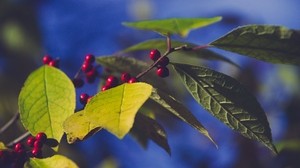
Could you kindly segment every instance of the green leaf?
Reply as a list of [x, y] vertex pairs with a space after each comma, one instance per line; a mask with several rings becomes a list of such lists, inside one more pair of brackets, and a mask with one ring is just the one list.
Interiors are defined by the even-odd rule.
[[54, 156], [47, 158], [40, 159], [38, 158], [31, 158], [25, 163], [24, 168], [78, 168], [78, 166], [71, 160], [64, 156], [60, 155], [54, 155]]
[[79, 140], [83, 140], [90, 136], [91, 135], [101, 130], [101, 128], [91, 123], [85, 115], [83, 110], [78, 112], [77, 112], [72, 115], [66, 119], [63, 125], [64, 130], [67, 136], [67, 139], [68, 143], [73, 143]]
[[[119, 72], [120, 73], [127, 72], [131, 74], [132, 76], [136, 76], [139, 73], [147, 69], [150, 65], [146, 62], [136, 59], [132, 57], [112, 56], [100, 56], [102, 57], [97, 57], [97, 63], [98, 63], [103, 66], [108, 67], [110, 70]], [[148, 83], [157, 88], [159, 88], [165, 91], [165, 92], [169, 92], [169, 89], [165, 81], [158, 77], [155, 72], [151, 71], [144, 76], [139, 79], [139, 81], [143, 82]]]
[[129, 132], [133, 125], [135, 116], [139, 109], [149, 97], [152, 90], [152, 86], [148, 84], [139, 82], [138, 83], [128, 84], [126, 83], [108, 90], [99, 93], [92, 97], [92, 99], [87, 104], [85, 108], [84, 114], [93, 125], [104, 128], [116, 136], [121, 139]]
[[152, 93], [150, 97], [153, 100], [166, 109], [174, 115], [183, 121], [189, 124], [197, 130], [204, 135], [212, 142], [217, 146], [216, 144], [210, 136], [207, 130], [206, 129], [197, 119], [184, 105], [173, 97], [157, 89], [154, 89], [153, 87]]
[[4, 143], [0, 141], [0, 150], [2, 150], [7, 149], [7, 148]]
[[[179, 50], [170, 54], [173, 58], [173, 56], [181, 58], [187, 59], [187, 57], [204, 59], [207, 60], [214, 60], [223, 61], [233, 65], [239, 67], [238, 65], [233, 62], [229, 59], [210, 50], [205, 48], [196, 50], [191, 50], [196, 47], [198, 46], [195, 44], [182, 42], [180, 41], [176, 41], [172, 40], [172, 47], [175, 47], [186, 46], [186, 49], [182, 50]], [[165, 39], [154, 39], [139, 43], [128, 48], [120, 52], [131, 52], [135, 51], [144, 50], [158, 49], [160, 51], [164, 51], [167, 49], [167, 45]]]
[[236, 80], [226, 75], [207, 68], [174, 63], [173, 66], [185, 85], [196, 101], [214, 116], [232, 129], [237, 131], [244, 136], [250, 139], [259, 141], [275, 153], [277, 153], [276, 149], [272, 143], [271, 131], [269, 125], [266, 115], [254, 96]]
[[222, 49], [248, 56], [264, 61], [275, 63], [289, 64], [300, 65], [300, 31], [284, 28], [286, 27], [263, 25], [247, 25], [233, 30], [224, 36], [210, 44]]
[[147, 140], [149, 139], [153, 140], [156, 144], [163, 148], [169, 155], [171, 155], [171, 151], [167, 140], [167, 136], [165, 131], [161, 125], [156, 121], [140, 113], [137, 113], [135, 120], [134, 127], [133, 125], [132, 131], [139, 135], [143, 140]]
[[291, 139], [287, 140], [284, 140], [277, 143], [276, 142], [276, 146], [278, 150], [278, 151], [287, 150], [296, 151], [300, 151], [300, 140], [298, 139]]
[[30, 133], [34, 135], [40, 132], [45, 132], [49, 138], [54, 138], [59, 142], [64, 132], [62, 125], [65, 119], [74, 113], [75, 107], [75, 90], [73, 84], [69, 78], [60, 70], [50, 66], [43, 66], [30, 74], [25, 83], [20, 93], [19, 98], [19, 105], [20, 119], [24, 126]]
[[130, 27], [131, 27], [142, 30], [149, 30], [157, 32], [165, 36], [175, 34], [177, 34], [183, 37], [186, 37], [191, 30], [203, 27], [212, 24], [221, 20], [221, 17], [215, 17], [211, 18], [173, 18], [157, 20], [152, 20], [133, 22], [124, 22], [123, 25]]

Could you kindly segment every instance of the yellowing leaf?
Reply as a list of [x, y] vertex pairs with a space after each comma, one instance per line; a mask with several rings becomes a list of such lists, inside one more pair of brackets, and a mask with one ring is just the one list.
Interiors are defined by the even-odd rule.
[[134, 28], [144, 30], [150, 30], [155, 31], [163, 35], [173, 34], [177, 34], [183, 37], [187, 36], [188, 34], [191, 30], [199, 28], [212, 24], [221, 20], [221, 17], [215, 17], [211, 18], [173, 18], [157, 20], [152, 20], [133, 22], [124, 22], [123, 25]]
[[63, 125], [64, 131], [65, 131], [67, 135], [67, 139], [68, 143], [73, 143], [77, 141], [78, 140], [82, 140], [86, 138], [90, 134], [92, 134], [99, 131], [101, 128], [98, 127], [90, 123], [88, 119], [84, 114], [84, 111], [80, 111], [76, 113], [75, 113], [65, 120], [64, 124]]
[[152, 90], [152, 86], [148, 84], [138, 82], [140, 83], [127, 84], [123, 84], [114, 88], [99, 93], [92, 98], [86, 106], [84, 114], [93, 125], [104, 128], [116, 136], [121, 139], [129, 132], [133, 125], [135, 116], [138, 110], [150, 96]]
[[7, 149], [4, 143], [0, 141], [0, 150]]
[[60, 155], [54, 155], [54, 156], [47, 158], [40, 159], [38, 158], [31, 158], [25, 163], [24, 168], [78, 168], [78, 166], [71, 160], [64, 156]]
[[45, 132], [49, 138], [54, 138], [59, 142], [64, 132], [62, 125], [65, 119], [74, 113], [75, 105], [75, 89], [70, 79], [61, 71], [53, 67], [47, 66], [42, 66], [42, 67], [31, 73], [27, 79], [23, 87], [19, 96], [19, 105], [20, 119], [24, 126], [30, 133], [34, 135], [40, 132]]

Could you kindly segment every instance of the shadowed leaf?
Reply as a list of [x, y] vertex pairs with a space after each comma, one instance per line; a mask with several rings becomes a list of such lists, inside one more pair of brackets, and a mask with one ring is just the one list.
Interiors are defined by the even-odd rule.
[[264, 61], [273, 63], [292, 64], [296, 65], [300, 65], [300, 31], [284, 28], [286, 27], [263, 25], [246, 25], [233, 30], [224, 36], [211, 43], [211, 45], [215, 46], [222, 49], [248, 56]]
[[226, 75], [204, 67], [193, 66], [182, 64], [173, 63], [173, 67], [180, 77], [190, 93], [191, 93], [195, 100], [214, 116], [232, 129], [237, 131], [247, 138], [259, 141], [275, 153], [277, 153], [276, 149], [272, 143], [271, 131], [269, 125], [266, 115], [254, 96], [247, 90], [236, 80]]
[[212, 24], [221, 20], [221, 17], [215, 17], [211, 18], [175, 18], [156, 20], [152, 20], [133, 22], [124, 22], [123, 25], [130, 27], [131, 27], [142, 30], [148, 30], [157, 32], [164, 36], [169, 35], [177, 34], [183, 37], [186, 37], [191, 30], [203, 27]]

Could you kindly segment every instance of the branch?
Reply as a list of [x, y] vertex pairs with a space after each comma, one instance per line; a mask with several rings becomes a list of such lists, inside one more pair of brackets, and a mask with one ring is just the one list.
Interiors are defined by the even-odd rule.
[[0, 134], [1, 134], [10, 127], [13, 123], [19, 119], [19, 113], [17, 113], [19, 112], [15, 113], [13, 117], [0, 129]]
[[15, 144], [21, 141], [26, 138], [26, 137], [30, 135], [30, 132], [27, 132], [23, 134], [14, 140], [7, 144], [8, 147], [11, 147]]

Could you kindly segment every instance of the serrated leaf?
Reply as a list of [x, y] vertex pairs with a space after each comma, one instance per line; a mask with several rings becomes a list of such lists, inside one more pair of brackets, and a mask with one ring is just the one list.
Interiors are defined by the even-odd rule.
[[[208, 60], [214, 60], [223, 61], [231, 64], [238, 67], [238, 65], [233, 62], [229, 59], [208, 49], [202, 48], [204, 49], [194, 50], [190, 50], [193, 48], [198, 46], [195, 44], [182, 42], [180, 41], [176, 41], [172, 40], [172, 47], [176, 47], [185, 46], [189, 49], [181, 50], [179, 50], [175, 52], [171, 53], [172, 56], [183, 57], [186, 59], [186, 57], [198, 58]], [[167, 44], [165, 39], [152, 39], [154, 40], [150, 40], [143, 42], [139, 43], [128, 48], [120, 52], [130, 52], [142, 50], [146, 50], [157, 49], [160, 51], [165, 51], [167, 47]]]
[[163, 148], [169, 155], [171, 155], [171, 151], [167, 140], [167, 136], [165, 131], [161, 125], [156, 121], [140, 113], [137, 113], [132, 131], [139, 135], [144, 141], [149, 139], [153, 140], [156, 144]]
[[75, 107], [75, 89], [70, 79], [61, 71], [53, 67], [47, 66], [43, 66], [30, 74], [25, 83], [20, 93], [19, 98], [19, 107], [20, 117], [21, 121], [24, 126], [30, 133], [34, 135], [40, 132], [46, 133], [49, 138], [54, 138], [59, 142], [64, 132], [62, 125], [65, 119], [74, 113]]
[[78, 112], [77, 112], [72, 115], [66, 119], [63, 125], [64, 130], [67, 136], [67, 139], [68, 143], [73, 143], [77, 141], [86, 139], [86, 138], [95, 133], [101, 130], [101, 127], [98, 127], [89, 121], [87, 117], [85, 115], [83, 110]]
[[264, 61], [273, 63], [292, 64], [296, 65], [300, 65], [300, 31], [285, 28], [280, 26], [260, 25], [246, 25], [233, 30], [224, 36], [211, 43], [211, 45], [215, 46], [222, 49], [248, 56]]
[[236, 80], [226, 75], [207, 68], [174, 63], [173, 66], [185, 85], [196, 101], [204, 107], [210, 113], [232, 129], [237, 131], [247, 138], [259, 141], [275, 153], [277, 153], [276, 149], [272, 143], [271, 131], [269, 125], [266, 115], [254, 96]]
[[211, 137], [206, 129], [197, 119], [184, 105], [173, 97], [157, 89], [153, 88], [150, 98], [160, 105], [165, 108], [174, 115], [183, 121], [189, 124], [194, 128], [207, 137], [210, 141], [214, 143], [217, 148], [217, 145]]
[[121, 85], [99, 93], [92, 97], [92, 99], [87, 104], [85, 108], [84, 114], [93, 125], [104, 128], [116, 136], [121, 139], [129, 132], [133, 125], [135, 116], [139, 109], [149, 97], [152, 90], [152, 86], [148, 84], [139, 82], [138, 83], [128, 84], [126, 83]]
[[66, 157], [61, 155], [54, 155], [54, 156], [47, 158], [40, 159], [38, 158], [31, 158], [25, 163], [24, 168], [78, 168], [78, 167], [73, 161]]
[[148, 30], [157, 32], [165, 36], [167, 35], [171, 35], [175, 34], [179, 35], [183, 37], [186, 37], [191, 30], [203, 27], [212, 24], [221, 20], [221, 17], [215, 17], [211, 18], [173, 18], [157, 20], [152, 20], [133, 22], [124, 22], [123, 25], [130, 27], [131, 27], [142, 30]]
[[[108, 67], [110, 70], [119, 72], [120, 73], [127, 72], [131, 74], [132, 76], [136, 76], [138, 73], [142, 72], [147, 69], [150, 65], [143, 61], [136, 59], [132, 57], [112, 56], [100, 56], [102, 57], [97, 57], [97, 63], [98, 63], [103, 66]], [[139, 79], [139, 81], [143, 82], [148, 83], [157, 88], [159, 88], [165, 91], [166, 93], [169, 90], [164, 80], [158, 80], [159, 78], [156, 74], [151, 71], [144, 76]]]

